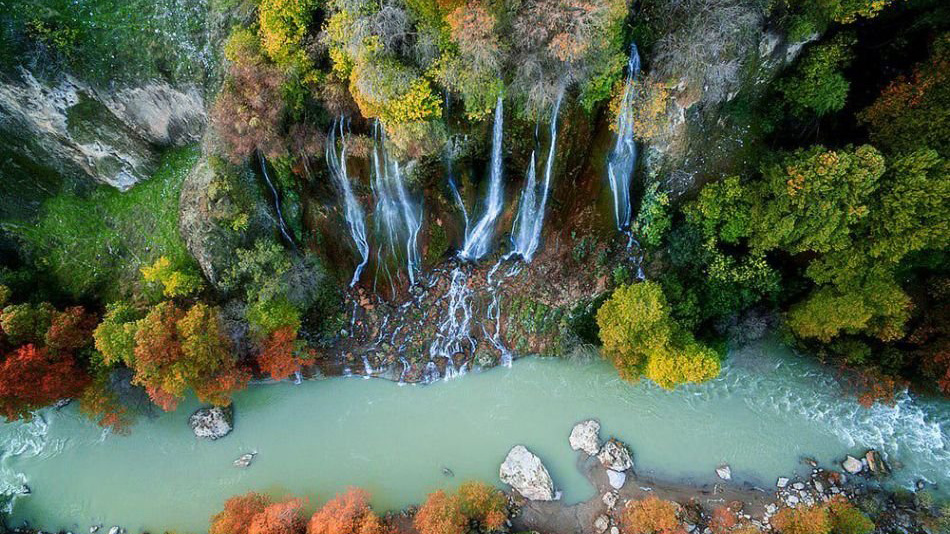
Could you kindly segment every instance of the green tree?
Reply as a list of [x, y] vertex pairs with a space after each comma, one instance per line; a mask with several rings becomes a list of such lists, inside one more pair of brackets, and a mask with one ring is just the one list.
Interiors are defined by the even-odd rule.
[[851, 60], [850, 46], [854, 41], [842, 35], [829, 42], [812, 46], [797, 63], [792, 72], [779, 82], [778, 87], [791, 107], [793, 113], [802, 117], [812, 114], [819, 116], [838, 111], [844, 108], [850, 84], [841, 71]]

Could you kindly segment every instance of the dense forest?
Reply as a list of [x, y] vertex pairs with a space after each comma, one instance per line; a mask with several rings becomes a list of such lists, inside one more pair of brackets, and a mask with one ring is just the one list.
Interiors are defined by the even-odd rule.
[[[479, 178], [503, 115], [506, 146], [497, 158], [509, 186], [539, 176], [556, 177], [541, 240], [545, 251], [564, 235], [575, 264], [603, 277], [603, 288], [579, 298], [585, 309], [558, 324], [577, 339], [597, 342], [625, 379], [648, 378], [666, 388], [716, 377], [728, 345], [775, 330], [789, 343], [837, 367], [868, 407], [909, 386], [931, 393], [950, 394], [950, 356], [947, 333], [950, 170], [950, 10], [937, 0], [639, 0], [471, 0], [165, 0], [154, 2], [25, 0], [0, 3], [4, 82], [0, 100], [2, 198], [0, 202], [1, 408], [9, 420], [65, 398], [80, 398], [82, 410], [105, 425], [123, 428], [150, 405], [172, 411], [189, 390], [208, 403], [224, 405], [255, 376], [284, 380], [337, 358], [353, 301], [368, 292], [396, 302], [413, 294], [417, 274], [470, 253], [468, 221], [491, 186]], [[604, 179], [606, 154], [627, 123], [641, 150], [634, 172], [632, 216], [595, 210]], [[184, 118], [153, 112], [166, 129], [156, 134], [126, 120], [137, 85], [188, 95], [197, 102]], [[422, 220], [411, 220], [397, 189], [396, 224], [383, 204], [365, 205], [390, 168], [425, 207]], [[498, 259], [506, 249], [531, 262], [530, 253], [490, 233], [487, 248]], [[390, 242], [366, 243], [365, 210]], [[512, 206], [492, 216], [488, 224], [517, 219]], [[55, 115], [45, 135], [35, 133], [45, 112]], [[24, 112], [30, 94], [50, 101]], [[354, 198], [342, 214], [340, 195]]]

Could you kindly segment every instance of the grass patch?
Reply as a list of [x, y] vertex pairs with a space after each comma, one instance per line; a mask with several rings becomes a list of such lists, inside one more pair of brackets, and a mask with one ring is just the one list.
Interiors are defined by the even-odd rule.
[[74, 298], [90, 298], [108, 301], [127, 295], [140, 278], [139, 268], [152, 263], [161, 256], [167, 257], [175, 268], [189, 267], [194, 263], [178, 231], [179, 194], [184, 178], [197, 161], [201, 151], [197, 144], [188, 147], [169, 150], [164, 154], [155, 175], [124, 193], [109, 186], [98, 185], [88, 194], [61, 193], [44, 201], [36, 224], [19, 226], [10, 230], [20, 239], [26, 254], [36, 269], [43, 271], [68, 295]]

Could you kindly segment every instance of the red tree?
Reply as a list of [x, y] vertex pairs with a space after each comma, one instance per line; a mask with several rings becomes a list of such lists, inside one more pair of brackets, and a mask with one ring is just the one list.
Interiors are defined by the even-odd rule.
[[303, 365], [309, 365], [314, 362], [314, 358], [299, 358], [294, 355], [297, 342], [297, 331], [292, 327], [288, 326], [277, 329], [265, 339], [258, 357], [258, 363], [262, 371], [269, 374], [276, 380], [284, 380], [299, 371]]
[[59, 399], [74, 397], [80, 394], [91, 379], [70, 354], [53, 354], [43, 348], [28, 344], [9, 354], [0, 366], [0, 412], [9, 420], [28, 416], [29, 412], [50, 404]]
[[287, 499], [287, 500], [266, 506], [263, 511], [254, 516], [247, 530], [247, 534], [303, 534], [305, 527], [305, 522], [300, 512], [304, 502], [300, 499]]
[[51, 323], [45, 335], [45, 343], [48, 348], [59, 351], [74, 351], [88, 346], [93, 342], [92, 333], [97, 324], [97, 318], [88, 312], [81, 306], [66, 308], [63, 312], [53, 311], [51, 319]]
[[251, 492], [244, 495], [232, 497], [225, 502], [224, 509], [212, 518], [209, 534], [247, 534], [251, 521], [272, 502], [266, 495]]
[[372, 511], [367, 502], [368, 494], [363, 490], [356, 488], [350, 488], [344, 493], [338, 495], [327, 503], [311, 517], [308, 527], [308, 534], [384, 534], [389, 531], [383, 524], [380, 518]]

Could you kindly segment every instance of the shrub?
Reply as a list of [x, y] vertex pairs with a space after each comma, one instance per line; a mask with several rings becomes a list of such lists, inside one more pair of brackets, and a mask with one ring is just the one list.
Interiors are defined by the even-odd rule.
[[145, 282], [161, 284], [164, 296], [171, 298], [191, 296], [200, 290], [202, 285], [201, 277], [197, 274], [174, 268], [169, 258], [161, 255], [151, 266], [142, 267], [141, 271]]
[[259, 7], [259, 20], [261, 44], [265, 52], [284, 71], [295, 69], [301, 73], [306, 74], [312, 69], [312, 63], [303, 45], [303, 41], [308, 32], [313, 12], [321, 3], [317, 0], [261, 0]]
[[50, 326], [54, 309], [47, 303], [37, 304], [23, 303], [19, 304], [12, 304], [5, 307], [0, 314], [0, 327], [5, 335], [8, 342], [14, 345], [29, 343], [40, 344], [43, 340], [46, 332]]
[[311, 517], [307, 529], [307, 534], [385, 534], [390, 531], [384, 526], [382, 521], [372, 510], [368, 504], [368, 495], [365, 491], [355, 488], [350, 488], [345, 493], [337, 495], [334, 499], [330, 500]]
[[659, 192], [659, 183], [654, 183], [647, 187], [643, 197], [638, 215], [634, 224], [634, 230], [640, 237], [642, 243], [651, 247], [656, 247], [660, 245], [665, 234], [672, 225], [671, 215], [668, 211], [669, 197], [666, 192]]
[[782, 508], [771, 520], [772, 525], [782, 534], [830, 534], [832, 525], [827, 508], [823, 506], [801, 506], [796, 508]]
[[650, 496], [644, 499], [631, 502], [621, 516], [624, 531], [630, 534], [685, 534], [685, 530], [677, 516], [679, 506], [676, 502], [662, 500], [655, 496]]
[[297, 340], [297, 331], [290, 327], [284, 327], [276, 330], [269, 335], [262, 344], [257, 360], [262, 371], [268, 374], [275, 380], [283, 380], [293, 375], [301, 370], [302, 366], [313, 364], [315, 358], [299, 355], [304, 352], [303, 343]]

